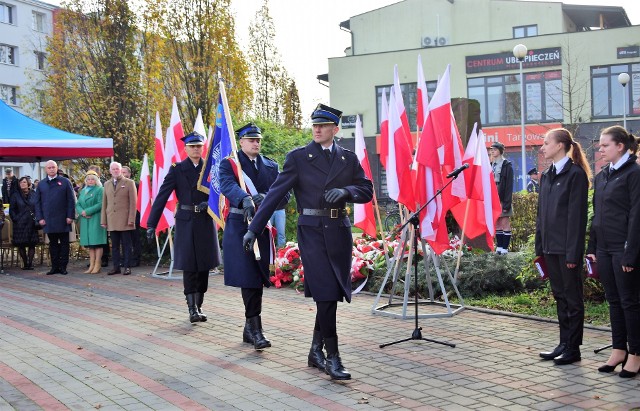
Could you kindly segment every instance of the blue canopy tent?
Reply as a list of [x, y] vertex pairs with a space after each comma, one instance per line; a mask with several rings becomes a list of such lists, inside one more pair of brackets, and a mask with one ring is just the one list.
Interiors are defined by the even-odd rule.
[[68, 132], [52, 127], [30, 118], [9, 107], [6, 103], [0, 100], [0, 161], [23, 162], [37, 162], [45, 160], [59, 160], [79, 158], [113, 157], [113, 140], [109, 138], [99, 138], [80, 135]]

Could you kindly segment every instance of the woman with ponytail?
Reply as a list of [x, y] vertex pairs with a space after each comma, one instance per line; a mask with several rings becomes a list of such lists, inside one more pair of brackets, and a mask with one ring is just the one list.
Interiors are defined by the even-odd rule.
[[622, 127], [612, 126], [601, 131], [599, 151], [604, 161], [608, 163], [596, 177], [593, 199], [594, 215], [592, 221], [587, 255], [598, 263], [598, 271], [609, 306], [613, 350], [607, 362], [597, 369], [601, 372], [613, 372], [620, 363], [623, 368], [618, 375], [623, 378], [635, 377], [640, 369], [640, 263], [639, 259], [640, 247], [640, 166], [636, 162], [637, 140]]
[[553, 360], [556, 365], [570, 364], [581, 360], [580, 345], [582, 344], [584, 315], [582, 268], [586, 233], [588, 202], [588, 194], [591, 172], [584, 153], [579, 143], [574, 140], [572, 134], [563, 127], [547, 131], [541, 150], [546, 160], [552, 161], [552, 165], [541, 176], [536, 224], [535, 245], [536, 255], [544, 258], [553, 294], [556, 301], [560, 333], [559, 343], [553, 350], [539, 353], [544, 360]]

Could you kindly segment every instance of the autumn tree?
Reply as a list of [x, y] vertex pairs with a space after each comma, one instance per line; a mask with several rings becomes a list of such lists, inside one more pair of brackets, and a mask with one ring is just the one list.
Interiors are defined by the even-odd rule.
[[124, 162], [133, 157], [141, 156], [145, 146], [134, 146], [138, 137], [148, 134], [147, 116], [144, 110], [140, 80], [141, 66], [137, 54], [138, 48], [136, 20], [126, 0], [98, 0], [92, 1], [74, 0], [58, 13], [53, 35], [48, 46], [49, 68], [46, 90], [47, 99], [43, 108], [43, 118], [45, 122], [59, 128], [81, 134], [113, 138], [115, 158]]
[[282, 65], [280, 55], [275, 44], [275, 27], [272, 18], [269, 13], [268, 0], [265, 0], [261, 8], [257, 11], [254, 19], [251, 23], [249, 29], [249, 53], [254, 90], [253, 113], [258, 118], [269, 120], [294, 128], [300, 128], [301, 121], [296, 122], [296, 118], [301, 116], [298, 92], [294, 82], [290, 78], [286, 70]]

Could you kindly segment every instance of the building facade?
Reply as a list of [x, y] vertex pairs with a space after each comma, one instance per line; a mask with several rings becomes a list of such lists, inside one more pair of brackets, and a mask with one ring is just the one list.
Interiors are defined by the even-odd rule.
[[[361, 114], [368, 148], [375, 153], [379, 126], [382, 90], [388, 93], [393, 81], [393, 68], [397, 63], [404, 100], [412, 130], [416, 130], [416, 101], [417, 57], [421, 57], [428, 89], [431, 95], [447, 65], [451, 64], [451, 96], [476, 100], [480, 107], [480, 121], [489, 143], [500, 140], [507, 148], [507, 156], [514, 160], [517, 190], [521, 188], [521, 86], [524, 90], [526, 169], [536, 166], [541, 170], [547, 166], [537, 152], [545, 132], [550, 128], [565, 126], [573, 130], [595, 165], [599, 129], [625, 121], [631, 132], [640, 131], [640, 26], [632, 26], [623, 8], [611, 6], [581, 6], [550, 2], [531, 2], [511, 0], [407, 0], [352, 17], [340, 27], [351, 32], [352, 43], [345, 56], [330, 59], [328, 76], [331, 105], [344, 111], [342, 135], [347, 146], [351, 135], [349, 119]], [[523, 88], [520, 79], [519, 61], [513, 56], [513, 47], [523, 43], [528, 50], [523, 62]], [[384, 175], [376, 163], [375, 168], [381, 182], [377, 192], [384, 198]], [[630, 81], [623, 87], [618, 80], [618, 74], [629, 73]]]

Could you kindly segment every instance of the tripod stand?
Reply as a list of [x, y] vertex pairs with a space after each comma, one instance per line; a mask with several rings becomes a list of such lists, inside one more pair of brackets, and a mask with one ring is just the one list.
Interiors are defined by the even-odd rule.
[[462, 168], [457, 170], [457, 173], [452, 173], [447, 177], [452, 177], [445, 185], [434, 194], [435, 195], [423, 205], [414, 213], [409, 218], [398, 230], [403, 230], [408, 224], [412, 224], [414, 232], [413, 241], [413, 257], [414, 279], [414, 305], [415, 313], [414, 317], [415, 321], [415, 328], [411, 336], [411, 337], [379, 345], [380, 348], [412, 340], [421, 340], [448, 346], [454, 348], [455, 348], [455, 344], [450, 343], [427, 338], [423, 338], [421, 330], [423, 329], [419, 326], [418, 317], [418, 307], [419, 303], [418, 298], [418, 239], [420, 236], [419, 216], [421, 211], [426, 207], [441, 194], [443, 190], [455, 180], [460, 172], [467, 167]]

